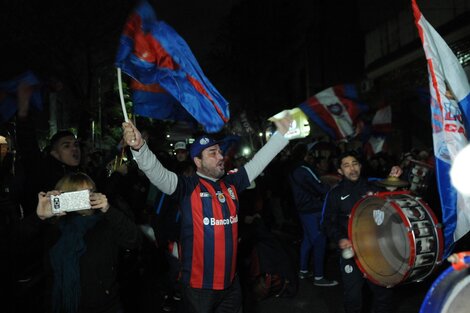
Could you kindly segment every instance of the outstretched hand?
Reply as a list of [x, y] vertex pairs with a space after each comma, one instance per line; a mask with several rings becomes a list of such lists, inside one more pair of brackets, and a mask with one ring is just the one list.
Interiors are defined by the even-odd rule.
[[125, 143], [135, 150], [139, 150], [143, 145], [144, 141], [140, 132], [130, 121], [128, 122], [124, 122], [122, 123], [123, 131], [123, 138]]
[[290, 127], [293, 120], [290, 114], [288, 112], [283, 118], [275, 120], [274, 122], [277, 128], [277, 131], [283, 135], [285, 135], [288, 131]]

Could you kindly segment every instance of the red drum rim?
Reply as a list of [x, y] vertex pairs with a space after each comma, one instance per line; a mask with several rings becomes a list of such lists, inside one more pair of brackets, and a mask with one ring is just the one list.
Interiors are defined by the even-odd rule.
[[[428, 205], [419, 198], [414, 197], [409, 191], [395, 191], [393, 192], [381, 192], [370, 195], [363, 198], [354, 205], [349, 218], [348, 229], [348, 235], [352, 243], [355, 254], [355, 261], [359, 268], [366, 278], [375, 284], [387, 287], [392, 287], [408, 280], [416, 261], [416, 245], [417, 239], [413, 231], [411, 223], [402, 210], [394, 201], [387, 201], [390, 196], [406, 195], [414, 199], [419, 205], [423, 207], [431, 220], [435, 231], [437, 248], [435, 260], [433, 265], [425, 274], [414, 281], [420, 281], [432, 273], [436, 267], [442, 260], [443, 248], [443, 235], [436, 217]], [[396, 261], [393, 266], [383, 253], [377, 253], [381, 248], [382, 243], [375, 237], [371, 240], [360, 240], [359, 236], [364, 236], [370, 238], [371, 232], [376, 231], [376, 226], [372, 224], [372, 219], [362, 220], [357, 215], [359, 210], [367, 211], [371, 208], [381, 208], [388, 204], [388, 208], [394, 211], [384, 218], [395, 228], [393, 243], [398, 243], [399, 248], [389, 254], [402, 258], [401, 263]], [[361, 234], [356, 228], [359, 228], [360, 223]], [[392, 216], [395, 212], [397, 216]], [[397, 222], [402, 222], [399, 226]], [[399, 217], [400, 221], [395, 220]]]

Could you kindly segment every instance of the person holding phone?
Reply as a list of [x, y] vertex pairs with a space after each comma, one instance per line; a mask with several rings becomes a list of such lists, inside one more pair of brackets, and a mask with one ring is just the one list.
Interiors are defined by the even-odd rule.
[[[55, 190], [39, 193], [36, 214], [24, 219], [22, 235], [26, 238], [42, 231], [45, 246], [44, 265], [46, 276], [46, 282], [44, 298], [45, 312], [60, 312], [73, 313], [100, 312], [119, 313], [123, 311], [119, 296], [119, 288], [117, 280], [118, 257], [120, 249], [136, 249], [140, 243], [140, 232], [135, 223], [119, 210], [110, 206], [105, 195], [95, 191], [95, 184], [91, 178], [82, 172], [66, 174], [55, 186]], [[58, 213], [52, 211], [51, 196], [82, 190], [90, 190], [89, 209], [67, 212], [67, 208]]]

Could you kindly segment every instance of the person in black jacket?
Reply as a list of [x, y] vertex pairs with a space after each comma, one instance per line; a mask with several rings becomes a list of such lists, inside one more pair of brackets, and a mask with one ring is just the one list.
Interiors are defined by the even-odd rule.
[[[323, 215], [323, 227], [326, 231], [329, 239], [338, 244], [339, 249], [343, 250], [352, 248], [352, 244], [348, 237], [348, 228], [349, 214], [356, 203], [364, 196], [380, 191], [379, 187], [369, 183], [367, 179], [361, 177], [361, 164], [358, 155], [352, 151], [348, 151], [339, 156], [337, 165], [339, 174], [343, 176], [342, 181], [330, 191], [327, 197]], [[365, 282], [367, 282], [375, 296], [374, 307], [374, 313], [384, 313], [392, 311], [392, 289], [376, 285], [364, 278], [353, 258], [345, 258], [343, 253], [340, 259], [340, 269], [344, 286], [344, 307], [346, 313], [360, 313], [362, 306], [362, 288]], [[391, 170], [389, 176], [400, 176], [402, 171], [400, 167], [394, 166]]]
[[[317, 286], [334, 286], [338, 284], [337, 281], [324, 278], [324, 260], [326, 245], [326, 240], [325, 236], [320, 228], [322, 213], [323, 201], [326, 194], [329, 190], [329, 186], [322, 183], [316, 174], [311, 164], [307, 162], [308, 154], [307, 145], [300, 143], [295, 146], [292, 155], [293, 160], [295, 164], [289, 176], [289, 180], [293, 195], [295, 206], [299, 216], [303, 231], [303, 236], [300, 249], [300, 265], [299, 278], [303, 279], [314, 276], [314, 284]], [[314, 257], [314, 274], [308, 270], [310, 254]]]
[[[118, 257], [120, 249], [135, 249], [140, 243], [140, 232], [137, 226], [121, 211], [110, 206], [106, 196], [95, 191], [95, 185], [89, 176], [83, 173], [72, 173], [63, 177], [56, 185], [56, 190], [39, 193], [36, 214], [29, 216], [23, 221], [22, 234], [24, 241], [40, 232], [44, 235], [44, 244], [47, 252], [44, 259], [47, 282], [45, 290], [45, 312], [52, 312], [76, 313], [95, 312], [118, 313], [123, 312], [119, 296], [117, 277]], [[59, 193], [90, 189], [90, 209], [71, 212], [52, 213], [50, 197]]]

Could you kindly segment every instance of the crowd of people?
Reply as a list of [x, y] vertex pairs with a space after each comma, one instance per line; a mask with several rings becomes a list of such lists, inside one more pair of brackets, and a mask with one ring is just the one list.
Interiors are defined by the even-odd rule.
[[[276, 122], [277, 132], [250, 160], [236, 153], [229, 161], [222, 150], [223, 142], [206, 135], [199, 136], [190, 146], [187, 141], [176, 142], [171, 153], [154, 150], [150, 138], [131, 123], [124, 123], [122, 149], [128, 161], [110, 166], [101, 156], [84, 155], [78, 138], [69, 130], [59, 131], [51, 137], [47, 149], [39, 149], [28, 102], [32, 91], [26, 86], [20, 86], [14, 132], [1, 143], [1, 237], [5, 258], [1, 258], [2, 283], [8, 292], [7, 309], [13, 312], [142, 312], [143, 297], [160, 297], [162, 311], [195, 312], [249, 312], [253, 302], [272, 296], [295, 296], [301, 279], [311, 279], [313, 285], [326, 288], [343, 284], [345, 312], [361, 312], [362, 286], [366, 281], [374, 292], [376, 312], [390, 312], [392, 289], [374, 285], [363, 278], [353, 259], [341, 257], [341, 250], [352, 247], [347, 232], [347, 220], [353, 206], [363, 195], [380, 190], [365, 177], [399, 176], [413, 184], [438, 214], [438, 203], [434, 203], [432, 152], [414, 150], [398, 159], [384, 153], [364, 161], [359, 151], [350, 151], [344, 145], [316, 144], [306, 139], [289, 142], [284, 136], [292, 122], [288, 116]], [[89, 191], [89, 208], [72, 212], [54, 212], [50, 196], [81, 190]], [[324, 270], [327, 253], [337, 253], [341, 282], [326, 276]], [[297, 257], [291, 257], [282, 238], [287, 233], [295, 247]], [[151, 296], [144, 290], [150, 285], [160, 292]], [[416, 171], [417, 165], [427, 169], [425, 173]]]

